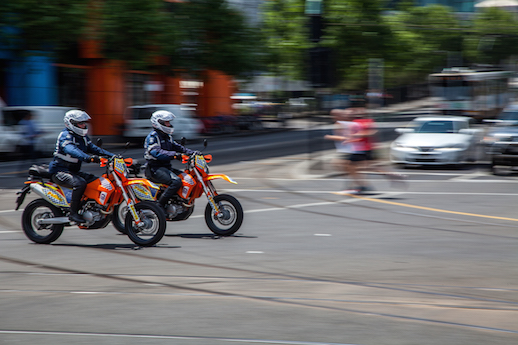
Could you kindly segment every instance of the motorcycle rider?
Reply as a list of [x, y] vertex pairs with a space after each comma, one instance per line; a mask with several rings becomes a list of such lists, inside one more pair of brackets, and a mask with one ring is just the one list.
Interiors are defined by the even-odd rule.
[[81, 199], [87, 184], [97, 179], [96, 175], [80, 171], [82, 162], [92, 162], [99, 163], [100, 159], [99, 155], [114, 156], [114, 154], [99, 147], [92, 143], [87, 135], [88, 131], [87, 121], [92, 119], [87, 113], [81, 110], [70, 110], [65, 113], [64, 120], [65, 128], [58, 136], [53, 159], [49, 165], [49, 171], [52, 175], [52, 181], [61, 186], [72, 189], [72, 194], [71, 198], [69, 220], [79, 224], [85, 222], [84, 218], [78, 213]]
[[189, 149], [173, 140], [172, 134], [174, 130], [172, 122], [175, 116], [172, 112], [164, 110], [158, 110], [153, 113], [150, 120], [154, 129], [146, 138], [144, 146], [145, 150], [144, 157], [147, 162], [145, 173], [146, 178], [153, 182], [169, 185], [161, 196], [158, 201], [161, 206], [165, 208], [167, 201], [175, 195], [182, 185], [182, 180], [178, 175], [182, 172], [172, 167], [171, 162], [172, 160], [180, 158], [182, 153], [189, 155], [194, 153], [201, 154], [200, 152]]

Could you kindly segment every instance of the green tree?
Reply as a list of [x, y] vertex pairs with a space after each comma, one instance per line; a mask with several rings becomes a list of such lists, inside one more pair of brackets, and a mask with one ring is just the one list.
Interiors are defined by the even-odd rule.
[[262, 41], [254, 29], [248, 26], [242, 14], [229, 6], [226, 0], [192, 0], [188, 2], [173, 5], [171, 11], [172, 18], [182, 30], [179, 34], [180, 46], [168, 52], [172, 58], [174, 66], [178, 68], [185, 68], [195, 71], [210, 69], [221, 71], [229, 75], [236, 76], [243, 75], [257, 68], [259, 53], [261, 51]]
[[261, 33], [265, 39], [266, 49], [265, 54], [266, 68], [277, 75], [287, 76], [296, 79], [305, 79], [307, 75], [306, 69], [306, 58], [307, 50], [311, 45], [308, 39], [308, 18], [304, 15], [305, 5], [305, 0], [272, 0], [264, 3], [263, 8], [263, 20], [261, 28]]
[[518, 55], [518, 21], [512, 13], [496, 8], [490, 8], [484, 10], [473, 20], [472, 33], [466, 40], [465, 48], [467, 55], [472, 61], [489, 64], [499, 64], [513, 55]]
[[3, 0], [0, 9], [0, 24], [2, 41], [4, 45], [19, 52], [26, 51], [58, 51], [64, 49], [71, 44], [75, 44], [82, 33], [85, 21], [85, 0]]
[[327, 3], [325, 15], [325, 20], [327, 24], [325, 31], [324, 39], [322, 44], [332, 48], [335, 54], [336, 67], [339, 78], [339, 87], [347, 89], [366, 89], [368, 81], [368, 62], [370, 58], [382, 58], [386, 61], [388, 57], [386, 53], [391, 43], [391, 32], [382, 15], [383, 1], [379, 0], [332, 0]]
[[402, 82], [412, 82], [425, 80], [426, 76], [433, 71], [447, 66], [449, 56], [455, 54], [460, 55], [462, 51], [465, 29], [457, 19], [449, 7], [437, 5], [422, 7], [411, 7], [404, 11], [386, 18], [393, 34], [392, 46], [389, 50], [391, 69], [389, 73], [393, 79]]
[[166, 3], [162, 0], [104, 0], [99, 2], [92, 2], [90, 9], [90, 27], [92, 31], [92, 38], [101, 42], [103, 56], [112, 59], [126, 61], [130, 67], [140, 69], [147, 69], [153, 64], [152, 57], [162, 55], [177, 45], [173, 35], [177, 29], [171, 21], [166, 10]]

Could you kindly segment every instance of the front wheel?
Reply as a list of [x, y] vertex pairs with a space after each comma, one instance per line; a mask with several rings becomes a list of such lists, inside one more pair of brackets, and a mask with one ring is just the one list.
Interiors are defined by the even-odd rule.
[[166, 217], [164, 212], [158, 204], [150, 202], [141, 202], [134, 205], [136, 212], [140, 218], [141, 224], [137, 225], [130, 211], [126, 213], [125, 224], [125, 229], [128, 236], [135, 244], [145, 247], [152, 246], [159, 242], [164, 236], [166, 228]]
[[206, 223], [210, 230], [214, 233], [221, 236], [229, 236], [238, 231], [243, 221], [244, 213], [241, 205], [235, 197], [225, 194], [214, 196], [214, 200], [218, 207], [221, 214], [216, 214], [209, 203], [206, 207], [205, 212], [205, 217]]
[[43, 244], [48, 244], [53, 242], [59, 238], [62, 233], [64, 228], [64, 224], [42, 224], [41, 221], [46, 219], [62, 217], [63, 213], [60, 209], [43, 199], [38, 199], [29, 203], [24, 210], [22, 216], [22, 227], [25, 234], [29, 239], [36, 243]]

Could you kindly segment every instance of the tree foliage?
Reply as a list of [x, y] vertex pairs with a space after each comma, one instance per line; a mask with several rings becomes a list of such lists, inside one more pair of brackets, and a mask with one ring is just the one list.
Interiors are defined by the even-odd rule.
[[28, 50], [45, 50], [54, 52], [77, 44], [79, 39], [90, 39], [100, 42], [101, 53], [105, 58], [125, 61], [131, 69], [156, 69], [155, 57], [164, 56], [169, 58], [167, 66], [162, 65], [164, 71], [186, 70], [195, 71], [206, 69], [220, 70], [230, 75], [241, 75], [253, 70], [260, 64], [258, 59], [262, 41], [256, 31], [248, 27], [242, 14], [231, 8], [225, 0], [195, 0], [174, 4], [161, 0], [4, 0], [0, 10], [0, 30], [4, 49], [15, 47], [21, 51]]
[[495, 8], [488, 8], [481, 12], [474, 20], [472, 28], [473, 34], [466, 38], [465, 47], [466, 54], [471, 60], [489, 64], [498, 64], [514, 55], [518, 55], [518, 19], [513, 13]]
[[89, 24], [96, 34], [93, 38], [99, 40], [102, 44], [102, 54], [108, 58], [125, 61], [132, 67], [143, 69], [152, 64], [152, 57], [159, 55], [170, 45], [175, 47], [176, 43], [172, 36], [176, 28], [171, 23], [165, 10], [165, 2], [161, 0], [104, 0], [92, 3], [90, 10], [90, 19]]
[[325, 26], [321, 41], [317, 43], [310, 41], [307, 27], [309, 20], [301, 8], [303, 1], [291, 0], [271, 0], [265, 8], [263, 30], [268, 38], [268, 51], [272, 52], [272, 65], [289, 66], [276, 70], [289, 75], [305, 75], [299, 69], [308, 68], [302, 64], [293, 62], [302, 61], [306, 54], [304, 49], [310, 46], [324, 46], [332, 49], [335, 63], [334, 71], [339, 81], [337, 87], [349, 89], [362, 89], [368, 87], [368, 62], [370, 58], [382, 58], [385, 66], [385, 87], [425, 81], [428, 74], [454, 63], [485, 63], [498, 64], [513, 55], [518, 55], [518, 23], [513, 15], [497, 9], [492, 9], [476, 13], [472, 21], [461, 21], [449, 7], [438, 5], [424, 6], [414, 6], [412, 1], [401, 2], [396, 11], [388, 11], [383, 6], [388, 2], [380, 0], [326, 0], [322, 16]]
[[173, 19], [178, 21], [178, 26], [181, 30], [180, 37], [181, 42], [180, 49], [174, 51], [170, 51], [170, 55], [175, 57], [179, 68], [186, 68], [194, 71], [208, 69], [218, 70], [234, 76], [242, 75], [254, 70], [259, 65], [258, 54], [261, 48], [261, 41], [258, 34], [246, 24], [244, 16], [236, 10], [230, 7], [226, 0], [192, 0], [183, 4], [175, 4], [171, 12]]
[[264, 3], [263, 8], [263, 23], [261, 27], [261, 33], [266, 41], [265, 61], [267, 67], [272, 71], [294, 78], [306, 78], [306, 54], [307, 50], [311, 45], [308, 39], [309, 32], [307, 18], [304, 14], [305, 4], [305, 0], [272, 0]]
[[19, 52], [26, 51], [58, 51], [77, 41], [81, 34], [85, 23], [85, 0], [2, 0], [0, 7], [0, 24], [3, 46]]

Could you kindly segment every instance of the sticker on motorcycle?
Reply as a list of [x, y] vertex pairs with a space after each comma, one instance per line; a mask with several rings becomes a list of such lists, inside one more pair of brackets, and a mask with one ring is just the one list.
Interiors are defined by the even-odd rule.
[[116, 160], [115, 158], [114, 170], [119, 173], [123, 175], [125, 175], [126, 168], [126, 164], [123, 159], [119, 158], [117, 158]]
[[101, 192], [99, 196], [99, 203], [104, 206], [106, 202], [107, 193], [105, 192]]
[[152, 194], [148, 189], [141, 185], [131, 185], [132, 189], [138, 199], [143, 200], [154, 201], [154, 198]]
[[195, 160], [196, 167], [202, 170], [206, 170], [205, 169], [207, 165], [205, 160], [203, 156], [196, 156], [196, 162]]
[[99, 178], [101, 186], [107, 190], [110, 191], [114, 188], [113, 187], [110, 181], [107, 179], [103, 177], [101, 177]]
[[64, 196], [57, 192], [48, 188], [43, 188], [43, 191], [45, 195], [52, 204], [59, 206], [67, 207], [68, 203], [64, 197]]

